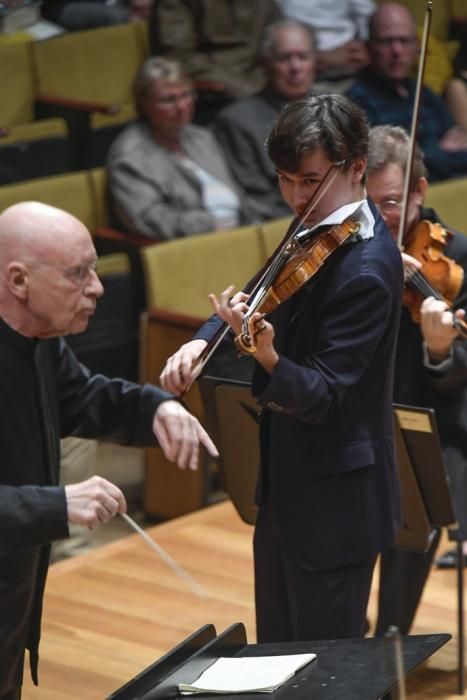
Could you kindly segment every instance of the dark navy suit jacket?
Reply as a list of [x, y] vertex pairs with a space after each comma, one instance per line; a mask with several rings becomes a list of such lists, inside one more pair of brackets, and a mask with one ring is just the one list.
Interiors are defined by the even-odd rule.
[[[392, 419], [393, 371], [403, 283], [401, 256], [382, 220], [373, 208], [376, 221], [374, 237], [365, 241], [343, 245], [308, 284], [268, 317], [276, 330], [275, 346], [281, 356], [271, 376], [256, 363], [252, 391], [263, 408], [261, 427], [261, 467], [258, 494], [260, 503], [267, 499], [284, 545], [303, 565], [313, 569], [331, 569], [364, 560], [392, 545], [399, 522], [399, 504]], [[195, 337], [209, 338], [218, 320], [213, 316]]]

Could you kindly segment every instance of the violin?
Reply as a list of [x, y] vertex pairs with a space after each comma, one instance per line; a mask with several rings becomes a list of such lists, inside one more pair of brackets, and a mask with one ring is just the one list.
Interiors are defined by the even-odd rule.
[[[411, 317], [416, 323], [420, 323], [420, 308], [424, 299], [430, 296], [443, 301], [450, 307], [459, 294], [464, 278], [463, 268], [450, 258], [444, 255], [444, 250], [452, 234], [438, 223], [433, 223], [427, 220], [421, 220], [410, 231], [404, 251], [422, 263], [422, 267], [409, 273], [406, 277], [406, 283], [403, 296], [403, 302], [408, 308]], [[460, 334], [467, 338], [467, 324], [453, 315], [453, 324]]]
[[244, 320], [242, 333], [235, 338], [235, 344], [239, 354], [254, 354], [257, 349], [254, 341], [259, 331], [251, 321], [251, 317], [254, 312], [269, 314], [280, 304], [288, 299], [315, 275], [333, 252], [352, 236], [356, 235], [360, 228], [360, 222], [349, 219], [340, 224], [327, 227], [314, 235], [309, 231], [305, 231], [296, 235], [289, 243], [286, 250], [287, 260], [271, 284], [267, 289], [258, 302], [250, 304]]
[[[284, 237], [264, 266], [244, 291], [250, 294], [248, 301], [248, 310], [244, 317], [242, 331], [235, 342], [240, 353], [249, 354], [256, 352], [255, 337], [260, 329], [255, 329], [250, 317], [258, 310], [267, 313], [293, 294], [322, 266], [332, 252], [358, 230], [355, 222], [349, 222], [348, 226], [343, 225], [328, 227], [323, 231], [301, 230], [306, 221], [346, 164], [342, 162], [332, 163], [304, 209], [302, 215], [293, 219]], [[223, 323], [194, 362], [192, 368], [192, 381], [199, 375], [230, 329], [229, 324]]]

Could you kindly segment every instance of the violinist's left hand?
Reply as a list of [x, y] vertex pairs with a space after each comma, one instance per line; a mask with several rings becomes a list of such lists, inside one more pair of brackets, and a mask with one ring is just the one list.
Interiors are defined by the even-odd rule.
[[[421, 308], [421, 320], [420, 325], [422, 333], [430, 358], [434, 363], [441, 362], [448, 357], [451, 345], [453, 341], [458, 335], [458, 331], [453, 326], [453, 313], [445, 302], [436, 299], [432, 297], [429, 297], [423, 301]], [[460, 310], [453, 312], [457, 318], [464, 319], [466, 311]]]
[[[214, 294], [210, 294], [209, 298], [215, 312], [221, 319], [229, 325], [237, 336], [243, 331], [243, 318], [248, 309], [246, 302], [248, 295], [240, 292], [232, 296], [235, 287], [231, 286], [222, 292], [219, 299]], [[266, 321], [263, 314], [259, 312], [255, 312], [251, 317], [250, 321], [251, 325], [254, 329], [254, 340], [257, 351], [252, 355], [263, 367], [268, 373], [272, 372], [279, 359], [278, 355], [274, 348], [273, 342], [274, 338], [274, 330], [272, 325]]]
[[422, 263], [415, 258], [401, 251], [401, 255], [403, 264], [404, 276], [404, 280], [407, 281], [416, 271], [422, 267]]

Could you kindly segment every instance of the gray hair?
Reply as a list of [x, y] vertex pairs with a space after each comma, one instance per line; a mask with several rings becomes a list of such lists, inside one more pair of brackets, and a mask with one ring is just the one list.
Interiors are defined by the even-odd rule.
[[[400, 166], [401, 169], [405, 176], [410, 146], [410, 137], [406, 130], [398, 126], [386, 125], [371, 127], [369, 134], [369, 143], [367, 167], [367, 176], [381, 170], [388, 165], [393, 163]], [[419, 179], [426, 176], [427, 172], [422, 151], [420, 147], [416, 144], [414, 154], [411, 178], [411, 189], [415, 188]]]
[[312, 50], [314, 51], [317, 45], [315, 33], [312, 27], [309, 25], [290, 18], [285, 18], [274, 21], [265, 28], [259, 50], [260, 57], [267, 60], [271, 59], [274, 53], [276, 40], [276, 34], [278, 30], [289, 27], [302, 29], [308, 36]]
[[151, 57], [144, 62], [136, 75], [133, 86], [133, 93], [138, 114], [144, 117], [145, 111], [145, 104], [153, 89], [156, 82], [163, 81], [172, 82], [185, 81], [191, 84], [191, 79], [179, 62], [159, 57]]

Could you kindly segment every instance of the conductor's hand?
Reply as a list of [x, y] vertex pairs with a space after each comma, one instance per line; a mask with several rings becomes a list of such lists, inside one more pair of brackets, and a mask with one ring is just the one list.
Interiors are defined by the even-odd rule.
[[127, 509], [125, 497], [119, 488], [102, 477], [94, 476], [86, 481], [65, 486], [65, 492], [67, 507], [68, 519], [70, 523], [80, 524], [92, 528], [101, 523], [107, 523], [118, 513], [125, 513]]
[[168, 359], [160, 377], [161, 386], [167, 391], [179, 396], [189, 389], [196, 377], [193, 367], [194, 360], [199, 356], [207, 344], [205, 340], [199, 339], [195, 339], [181, 346], [179, 350]]
[[153, 430], [167, 459], [174, 462], [182, 469], [188, 468], [193, 470], [197, 469], [199, 461], [199, 448], [201, 443], [213, 457], [218, 457], [218, 451], [207, 433], [196, 418], [187, 411], [178, 401], [168, 400], [161, 403], [156, 412], [153, 423]]

